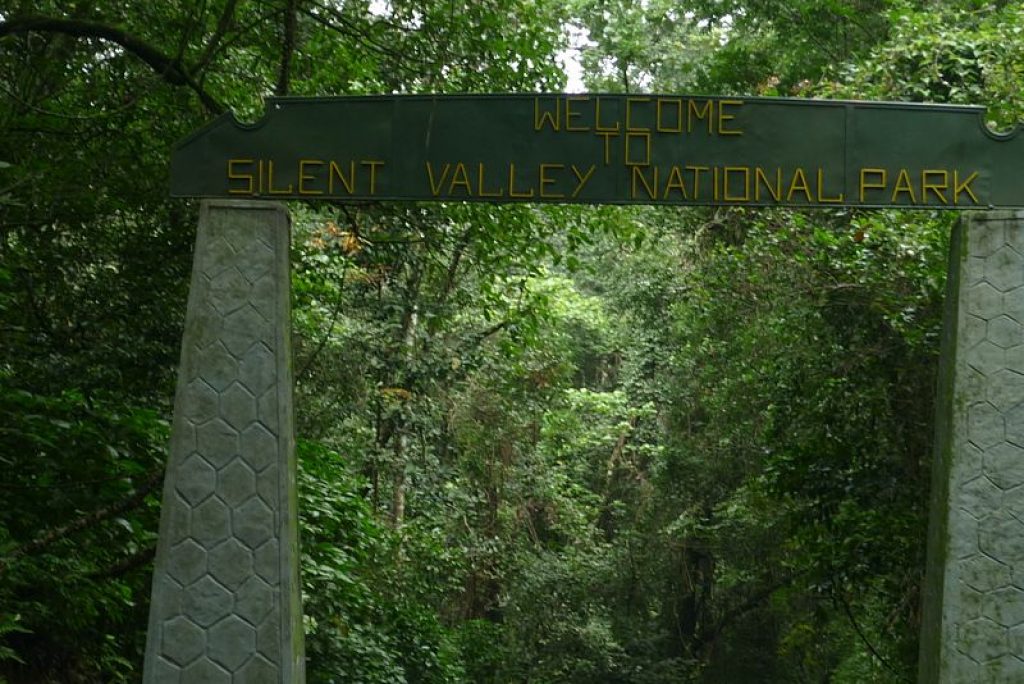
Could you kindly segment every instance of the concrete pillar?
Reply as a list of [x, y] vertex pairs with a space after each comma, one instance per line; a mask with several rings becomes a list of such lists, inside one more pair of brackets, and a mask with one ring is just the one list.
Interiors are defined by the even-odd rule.
[[936, 442], [920, 658], [919, 681], [923, 684], [1024, 683], [1024, 369], [1024, 212], [996, 211], [964, 215], [952, 239], [937, 417]]
[[305, 679], [298, 557], [290, 343], [289, 218], [282, 206], [265, 202], [209, 201], [201, 207], [176, 397], [153, 582], [144, 676], [145, 684], [300, 684]]

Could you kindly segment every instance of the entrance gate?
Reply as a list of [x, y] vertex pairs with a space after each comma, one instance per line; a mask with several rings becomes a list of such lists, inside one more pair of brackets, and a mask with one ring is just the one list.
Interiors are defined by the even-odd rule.
[[920, 682], [1024, 682], [1024, 210], [1024, 186], [1017, 175], [1024, 141], [988, 130], [981, 108], [888, 103], [645, 95], [484, 95], [271, 99], [263, 121], [243, 126], [226, 114], [181, 143], [172, 158], [172, 196], [207, 198], [201, 208], [165, 483], [146, 652], [144, 682], [229, 682], [297, 684], [304, 680], [292, 416], [288, 253], [290, 224], [283, 206], [265, 200], [549, 202], [831, 208], [899, 208], [984, 210], [965, 215], [953, 236], [940, 379], [920, 669]]

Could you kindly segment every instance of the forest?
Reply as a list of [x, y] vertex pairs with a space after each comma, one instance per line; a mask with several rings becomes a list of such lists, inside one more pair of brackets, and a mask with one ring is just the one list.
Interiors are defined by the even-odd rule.
[[[916, 679], [937, 370], [948, 244], [956, 213], [897, 211], [341, 202], [292, 203], [292, 303], [302, 578], [308, 681], [318, 684], [521, 683], [899, 683]], [[1024, 3], [971, 0], [128, 0], [0, 0], [0, 683], [140, 682], [153, 559], [198, 205], [168, 196], [169, 157], [175, 143], [228, 108], [246, 122], [262, 117], [264, 97], [411, 93], [555, 93], [567, 89], [573, 61], [588, 92], [787, 96], [985, 105], [992, 129], [1010, 129], [1024, 112]]]

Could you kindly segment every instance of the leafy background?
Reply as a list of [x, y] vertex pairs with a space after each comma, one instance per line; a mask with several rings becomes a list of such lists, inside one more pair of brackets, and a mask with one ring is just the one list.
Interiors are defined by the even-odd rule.
[[[903, 682], [915, 678], [934, 385], [948, 234], [955, 216], [928, 213], [435, 205], [294, 205], [293, 302], [305, 617], [310, 682], [622, 682]], [[586, 85], [593, 90], [733, 93], [983, 103], [995, 128], [1019, 121], [1024, 89], [1024, 8], [1017, 2], [665, 0], [391, 0], [306, 0], [150, 2], [8, 0], [0, 4], [0, 519], [0, 678], [13, 683], [138, 682], [169, 420], [197, 206], [166, 198], [168, 152], [175, 141], [226, 107], [255, 120], [267, 94], [556, 91], [566, 84], [558, 56], [574, 26]]]

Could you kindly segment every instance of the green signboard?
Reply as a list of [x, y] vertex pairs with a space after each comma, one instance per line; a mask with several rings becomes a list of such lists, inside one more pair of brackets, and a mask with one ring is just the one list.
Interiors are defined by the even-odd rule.
[[180, 143], [172, 158], [171, 190], [173, 196], [287, 199], [617, 203], [693, 205], [923, 207], [954, 209], [1024, 207], [1024, 144], [1014, 133], [999, 136], [986, 128], [983, 109], [976, 107], [845, 101], [667, 95], [524, 95], [390, 96], [269, 99], [265, 118], [252, 125], [239, 124], [228, 113]]

